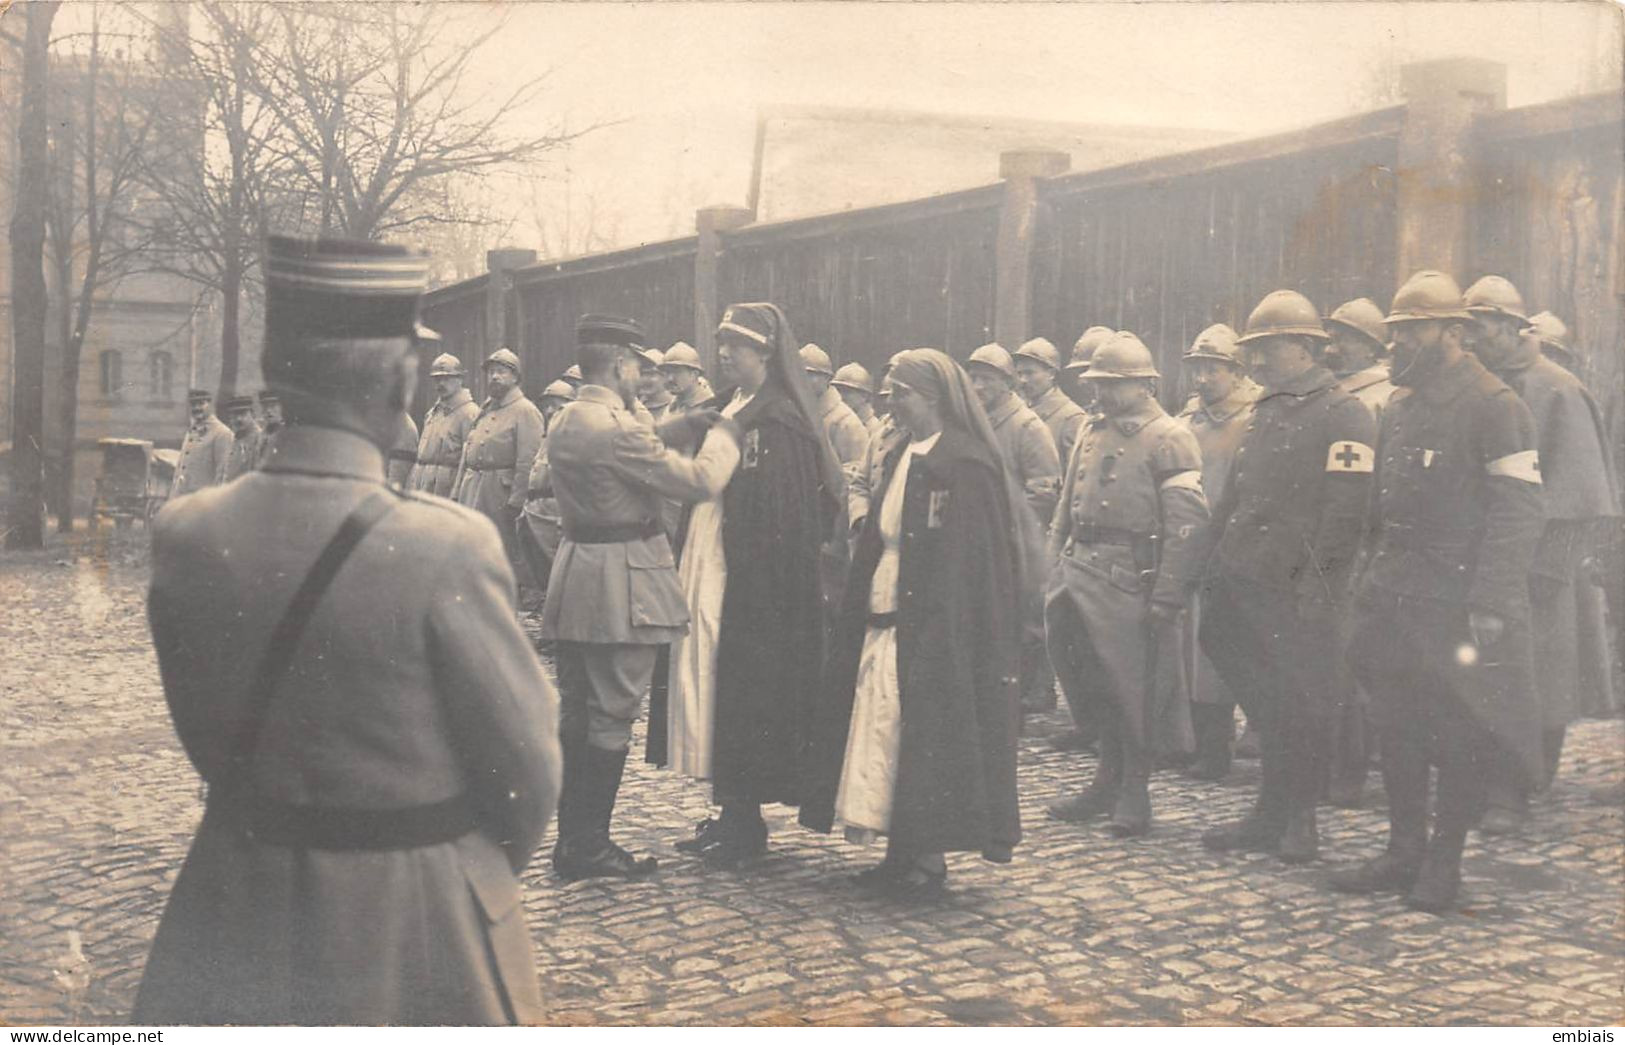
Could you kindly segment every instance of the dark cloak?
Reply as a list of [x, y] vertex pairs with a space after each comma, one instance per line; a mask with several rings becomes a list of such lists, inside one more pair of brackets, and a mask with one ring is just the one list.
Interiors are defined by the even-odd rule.
[[[996, 862], [1006, 862], [1021, 836], [1015, 772], [1019, 723], [1018, 671], [1020, 631], [1018, 563], [1009, 500], [994, 452], [963, 431], [950, 426], [927, 454], [913, 459], [903, 508], [897, 627], [902, 733], [890, 836], [911, 852], [975, 851]], [[817, 831], [830, 831], [850, 725], [873, 576], [882, 552], [877, 510], [871, 512], [857, 541], [832, 648], [814, 758], [816, 780], [801, 812], [801, 823]], [[900, 444], [884, 463], [887, 485], [903, 452]]]

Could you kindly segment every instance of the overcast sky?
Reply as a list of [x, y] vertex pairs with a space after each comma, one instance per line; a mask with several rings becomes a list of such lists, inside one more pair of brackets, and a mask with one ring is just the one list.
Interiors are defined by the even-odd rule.
[[527, 72], [551, 69], [551, 88], [527, 120], [546, 121], [565, 115], [575, 127], [606, 118], [628, 122], [585, 139], [568, 157], [572, 206], [591, 200], [624, 242], [688, 233], [695, 205], [744, 202], [756, 109], [771, 104], [877, 107], [1069, 121], [1169, 125], [1253, 133], [1305, 125], [1371, 107], [1402, 62], [1463, 53], [1507, 63], [1509, 103], [1515, 107], [1619, 83], [1620, 9], [1610, 2], [1320, 2], [798, 3], [749, 1], [728, 3], [515, 3], [500, 5], [510, 20], [484, 71], [493, 89]]

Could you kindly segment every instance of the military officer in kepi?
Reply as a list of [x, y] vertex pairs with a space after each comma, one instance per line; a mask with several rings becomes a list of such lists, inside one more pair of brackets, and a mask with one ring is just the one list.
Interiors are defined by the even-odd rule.
[[226, 472], [225, 481], [229, 481], [256, 468], [262, 453], [263, 434], [254, 413], [254, 400], [252, 396], [234, 396], [226, 402], [226, 414], [232, 429], [233, 439]]
[[168, 504], [155, 520], [149, 618], [169, 710], [188, 757], [209, 787], [204, 816], [171, 895], [145, 968], [132, 1020], [147, 1024], [491, 1024], [540, 1022], [543, 1017], [519, 879], [553, 811], [559, 780], [556, 696], [515, 619], [513, 579], [489, 519], [450, 502], [386, 488], [384, 452], [419, 371], [410, 338], [429, 259], [386, 244], [270, 238], [267, 255], [265, 379], [286, 402], [289, 417], [274, 458], [237, 482]]
[[214, 396], [206, 390], [194, 389], [188, 393], [190, 425], [183, 441], [170, 492], [172, 499], [224, 482], [229, 468], [233, 436], [231, 430], [215, 416], [212, 405]]
[[1327, 338], [1317, 310], [1299, 293], [1281, 289], [1266, 296], [1253, 311], [1238, 343], [1250, 374], [1262, 387], [1221, 499], [1215, 503], [1209, 540], [1213, 546], [1200, 637], [1201, 647], [1241, 703], [1261, 742], [1261, 786], [1253, 808], [1242, 820], [1208, 830], [1201, 841], [1211, 849], [1273, 850], [1284, 863], [1304, 863], [1318, 858], [1317, 809], [1336, 696], [1332, 670], [1340, 651], [1340, 625], [1365, 518], [1374, 456], [1375, 420], [1359, 399], [1337, 387], [1337, 378], [1317, 362], [1318, 348]]
[[1164, 411], [1153, 394], [1158, 372], [1147, 347], [1134, 334], [1121, 330], [1097, 349], [1087, 373], [1104, 416], [1086, 427], [1069, 465], [1049, 535], [1049, 555], [1056, 562], [1047, 590], [1046, 619], [1051, 659], [1067, 693], [1084, 697], [1099, 731], [1100, 758], [1091, 785], [1081, 794], [1050, 806], [1052, 818], [1080, 822], [1109, 813], [1111, 833], [1121, 836], [1144, 835], [1153, 820], [1147, 784], [1154, 754], [1190, 750], [1189, 712], [1178, 674], [1178, 622], [1198, 565], [1193, 559], [1209, 514], [1202, 490], [1200, 450], [1189, 429]]
[[497, 526], [522, 585], [530, 579], [517, 548], [516, 523], [526, 498], [526, 481], [542, 441], [545, 426], [539, 409], [526, 397], [520, 385], [521, 367], [517, 355], [505, 347], [492, 353], [484, 363], [487, 397], [468, 435], [454, 486], [454, 499], [487, 515]]
[[[1546, 521], [1529, 580], [1536, 692], [1542, 709], [1544, 768], [1536, 786], [1547, 786], [1557, 771], [1567, 725], [1579, 716], [1580, 656], [1578, 604], [1574, 587], [1581, 560], [1595, 544], [1608, 521], [1620, 514], [1606, 451], [1607, 439], [1599, 407], [1575, 375], [1542, 354], [1538, 339], [1525, 335], [1529, 323], [1521, 296], [1510, 280], [1489, 274], [1468, 288], [1464, 303], [1479, 327], [1471, 349], [1484, 365], [1517, 393], [1534, 415], [1541, 466], [1542, 498]], [[1501, 778], [1492, 789], [1482, 828], [1489, 834], [1516, 829], [1528, 813], [1528, 794]]]
[[[549, 470], [565, 533], [552, 567], [541, 622], [541, 639], [554, 642], [563, 707], [560, 730], [566, 768], [553, 866], [564, 879], [647, 876], [658, 868], [654, 857], [635, 857], [610, 839], [610, 824], [626, 761], [631, 731], [654, 672], [658, 648], [686, 634], [689, 618], [660, 512], [663, 497], [694, 503], [722, 486], [730, 460], [723, 452], [737, 449], [727, 440], [714, 441], [717, 451], [690, 459], [667, 446], [653, 428], [631, 409], [639, 383], [640, 328], [632, 319], [589, 314], [577, 321], [578, 359], [584, 378], [576, 398], [553, 421], [546, 441]], [[718, 418], [714, 412], [694, 411], [676, 423], [700, 433]]]
[[[1387, 320], [1394, 342], [1393, 380], [1399, 388], [1381, 417], [1371, 527], [1373, 551], [1363, 573], [1357, 606], [1358, 621], [1348, 655], [1357, 678], [1371, 696], [1391, 825], [1386, 853], [1331, 878], [1336, 887], [1357, 893], [1400, 891], [1411, 908], [1441, 913], [1455, 908], [1465, 836], [1484, 810], [1489, 782], [1510, 772], [1517, 787], [1539, 780], [1543, 767], [1539, 710], [1533, 691], [1528, 577], [1545, 521], [1534, 420], [1527, 405], [1465, 349], [1471, 319], [1454, 278], [1423, 270], [1400, 287]], [[1431, 839], [1428, 828], [1430, 764], [1438, 768]]]
[[430, 374], [437, 396], [424, 418], [414, 466], [406, 483], [410, 489], [449, 497], [452, 493], [467, 436], [480, 413], [468, 389], [464, 387], [465, 371], [461, 359], [449, 353], [440, 353], [431, 363]]
[[[1185, 375], [1196, 391], [1180, 417], [1195, 435], [1202, 456], [1202, 481], [1205, 494], [1215, 506], [1223, 500], [1235, 458], [1250, 421], [1259, 390], [1245, 373], [1235, 331], [1221, 322], [1199, 332], [1182, 359]], [[1199, 589], [1190, 600], [1183, 631], [1183, 653], [1192, 705], [1191, 709], [1197, 756], [1184, 773], [1193, 779], [1220, 780], [1231, 770], [1235, 699], [1209, 658], [1201, 651], [1198, 637], [1204, 594]]]

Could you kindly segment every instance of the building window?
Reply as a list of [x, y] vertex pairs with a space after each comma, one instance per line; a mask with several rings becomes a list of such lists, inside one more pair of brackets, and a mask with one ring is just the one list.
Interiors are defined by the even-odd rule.
[[103, 398], [114, 398], [120, 396], [122, 389], [122, 356], [118, 350], [105, 350], [100, 353], [100, 390]]
[[168, 400], [173, 399], [173, 359], [168, 351], [158, 350], [151, 353], [149, 360], [150, 396], [155, 399]]

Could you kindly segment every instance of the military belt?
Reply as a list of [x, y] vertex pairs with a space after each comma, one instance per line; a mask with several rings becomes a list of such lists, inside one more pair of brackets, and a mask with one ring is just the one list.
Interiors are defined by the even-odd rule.
[[659, 520], [645, 520], [640, 522], [565, 527], [565, 538], [576, 544], [609, 544], [622, 543], [654, 537], [664, 532], [662, 525]]
[[400, 808], [378, 810], [289, 804], [259, 796], [240, 794], [214, 789], [210, 793], [209, 810], [225, 817], [242, 828], [249, 837], [266, 844], [293, 848], [338, 851], [373, 851], [410, 849], [453, 841], [471, 832], [478, 826], [472, 803], [465, 794], [439, 802]]
[[871, 612], [868, 617], [868, 627], [883, 629], [896, 627], [898, 622], [898, 614], [895, 610], [890, 612]]
[[1137, 532], [1125, 528], [1092, 524], [1077, 524], [1072, 531], [1072, 540], [1078, 544], [1101, 544], [1122, 546], [1133, 548], [1138, 544], [1151, 539], [1151, 535]]

